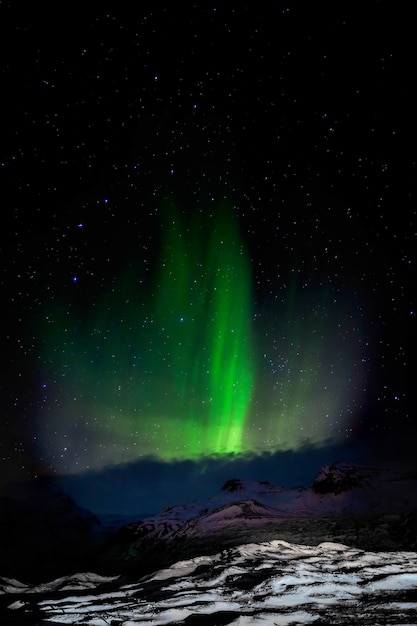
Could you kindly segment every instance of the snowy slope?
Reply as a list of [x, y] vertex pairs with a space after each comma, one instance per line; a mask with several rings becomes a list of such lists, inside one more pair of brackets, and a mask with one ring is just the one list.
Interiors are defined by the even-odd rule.
[[416, 624], [417, 608], [417, 552], [368, 552], [329, 542], [316, 546], [298, 545], [278, 540], [265, 543], [243, 545], [211, 556], [201, 555], [193, 559], [181, 561], [134, 582], [94, 579], [93, 575], [85, 575], [84, 588], [82, 576], [50, 583], [49, 593], [46, 585], [42, 586], [42, 597], [37, 588], [24, 586], [8, 581], [8, 613], [26, 620], [31, 614], [55, 624], [82, 624], [86, 626], [130, 626], [190, 624], [249, 626], [255, 624], [281, 625], [316, 623], [337, 625]]

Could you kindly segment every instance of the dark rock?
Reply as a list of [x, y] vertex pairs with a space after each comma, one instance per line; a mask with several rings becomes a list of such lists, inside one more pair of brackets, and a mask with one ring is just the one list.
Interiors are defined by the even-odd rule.
[[226, 481], [221, 490], [223, 492], [237, 493], [242, 491], [244, 489], [242, 481], [238, 479], [231, 479], [227, 481]]
[[1, 575], [14, 577], [32, 582], [45, 580], [86, 566], [97, 545], [97, 531], [100, 525], [98, 518], [86, 509], [78, 506], [70, 496], [47, 486], [41, 485], [16, 498], [10, 497], [0, 498], [0, 546], [2, 567]]
[[314, 480], [312, 486], [312, 491], [317, 494], [327, 494], [331, 493], [337, 495], [354, 489], [367, 487], [370, 479], [373, 475], [374, 471], [368, 468], [364, 468], [349, 464], [343, 463], [336, 463], [322, 468]]

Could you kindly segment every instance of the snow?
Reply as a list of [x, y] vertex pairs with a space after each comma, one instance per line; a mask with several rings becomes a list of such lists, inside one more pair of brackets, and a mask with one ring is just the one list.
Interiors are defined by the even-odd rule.
[[[417, 476], [397, 474], [389, 471], [359, 467], [344, 463], [324, 467], [318, 474], [311, 488], [299, 488], [287, 489], [268, 483], [235, 480], [227, 482], [219, 494], [206, 500], [166, 508], [158, 514], [126, 525], [133, 537], [158, 538], [168, 540], [173, 537], [193, 539], [227, 530], [232, 533], [235, 528], [242, 527], [242, 519], [247, 530], [276, 525], [283, 521], [309, 520], [325, 517], [381, 516], [381, 522], [399, 521], [398, 513], [417, 507]], [[317, 485], [335, 489], [335, 492], [317, 492]], [[226, 486], [233, 482], [231, 490]]]
[[[269, 542], [248, 544], [207, 556], [182, 561], [139, 580], [123, 583], [119, 580], [87, 573], [53, 581], [42, 585], [42, 592], [49, 590], [49, 596], [38, 600], [37, 605], [42, 612], [45, 622], [75, 625], [81, 623], [87, 626], [103, 626], [112, 623], [124, 626], [174, 625], [191, 616], [212, 616], [215, 624], [215, 613], [227, 612], [233, 626], [246, 626], [258, 624], [278, 624], [282, 626], [312, 623], [319, 619], [332, 624], [378, 624], [383, 614], [386, 625], [400, 621], [415, 624], [412, 618], [417, 614], [417, 602], [404, 592], [417, 590], [417, 552], [368, 552], [335, 543], [325, 542], [315, 547], [277, 540]], [[27, 594], [36, 592], [40, 586], [23, 586], [16, 581], [5, 581], [3, 585]], [[9, 609], [17, 612], [25, 610], [25, 595], [10, 604]], [[63, 590], [71, 588], [77, 580], [76, 591], [66, 596]]]
[[[380, 470], [343, 463], [337, 463], [323, 467], [318, 473], [311, 488], [299, 487], [288, 489], [270, 483], [238, 480], [228, 481], [218, 495], [204, 500], [168, 507], [157, 514], [135, 522], [131, 517], [110, 516], [113, 530], [127, 524], [132, 530], [136, 527], [138, 534], [146, 527], [156, 536], [168, 536], [175, 533], [188, 522], [194, 521], [198, 524], [192, 526], [195, 533], [204, 532], [219, 523], [226, 524], [244, 516], [248, 523], [259, 523], [259, 518], [270, 517], [275, 519], [292, 517], [293, 519], [327, 515], [358, 515], [371, 513], [378, 515], [395, 516], [396, 512], [417, 507], [417, 479], [415, 475], [410, 475], [387, 470]], [[316, 491], [314, 486], [321, 485], [330, 479], [335, 491], [322, 493]], [[233, 490], [228, 489], [228, 483], [235, 483]], [[342, 490], [341, 484], [350, 485]], [[249, 520], [252, 513], [255, 519], [251, 522]]]
[[[377, 523], [364, 526], [365, 548], [372, 544], [372, 533], [379, 532], [386, 526], [402, 533], [414, 529], [416, 516], [400, 517], [404, 504], [417, 506], [416, 477], [398, 480], [391, 475], [341, 464], [324, 467], [315, 480], [319, 490], [299, 488], [288, 490], [269, 484], [234, 480], [217, 496], [207, 501], [172, 507], [142, 521], [132, 521], [123, 529], [122, 546], [141, 557], [140, 546], [159, 541], [167, 549], [179, 539], [185, 547], [204, 538], [200, 546], [215, 547], [207, 551], [175, 552], [185, 557], [171, 565], [131, 580], [120, 575], [106, 576], [89, 571], [34, 584], [22, 583], [13, 576], [0, 578], [0, 596], [3, 606], [16, 623], [28, 623], [27, 614], [35, 608], [42, 613], [42, 623], [92, 626], [141, 626], [172, 625], [206, 616], [208, 623], [226, 623], [236, 626], [276, 625], [283, 626], [314, 623], [369, 625], [388, 624], [417, 625], [417, 551], [391, 549], [391, 545], [378, 544], [378, 552], [347, 545], [351, 526], [343, 526], [343, 515], [356, 520], [355, 515], [376, 514]], [[114, 531], [119, 521], [114, 517], [109, 522]], [[334, 482], [338, 493], [326, 491]], [[382, 539], [389, 544], [390, 538], [387, 532]], [[333, 540], [320, 543], [324, 537]]]
[[5, 594], [37, 594], [54, 591], [58, 589], [62, 591], [77, 590], [84, 590], [90, 588], [96, 588], [98, 584], [110, 582], [117, 580], [118, 576], [102, 576], [91, 572], [87, 572], [59, 578], [51, 582], [34, 585], [25, 584], [13, 579], [0, 577], [0, 595]]

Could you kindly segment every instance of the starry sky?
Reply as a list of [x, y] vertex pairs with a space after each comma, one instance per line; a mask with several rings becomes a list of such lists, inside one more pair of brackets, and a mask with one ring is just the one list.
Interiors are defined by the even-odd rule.
[[416, 323], [416, 146], [411, 13], [390, 0], [355, 2], [173, 3], [146, 3], [122, 8], [114, 3], [67, 12], [60, 8], [0, 3], [2, 107], [0, 153], [1, 200], [0, 265], [2, 291], [0, 461], [2, 483], [45, 477], [57, 479], [98, 510], [130, 509], [127, 501], [144, 502], [157, 492], [160, 504], [175, 496], [180, 501], [238, 473], [257, 480], [303, 481], [316, 463], [342, 456], [387, 464], [412, 458], [415, 425]]

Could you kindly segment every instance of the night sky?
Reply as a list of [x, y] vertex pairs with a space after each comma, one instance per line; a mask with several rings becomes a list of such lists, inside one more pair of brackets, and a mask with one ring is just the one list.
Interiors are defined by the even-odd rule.
[[415, 426], [416, 340], [416, 253], [417, 247], [415, 50], [411, 9], [392, 1], [365, 0], [360, 2], [146, 3], [74, 8], [0, 2], [0, 24], [2, 113], [0, 119], [2, 351], [0, 445], [1, 483], [51, 476], [96, 510], [138, 510], [185, 501], [235, 475], [287, 483], [309, 479], [313, 470], [337, 457], [387, 465], [413, 460]]

